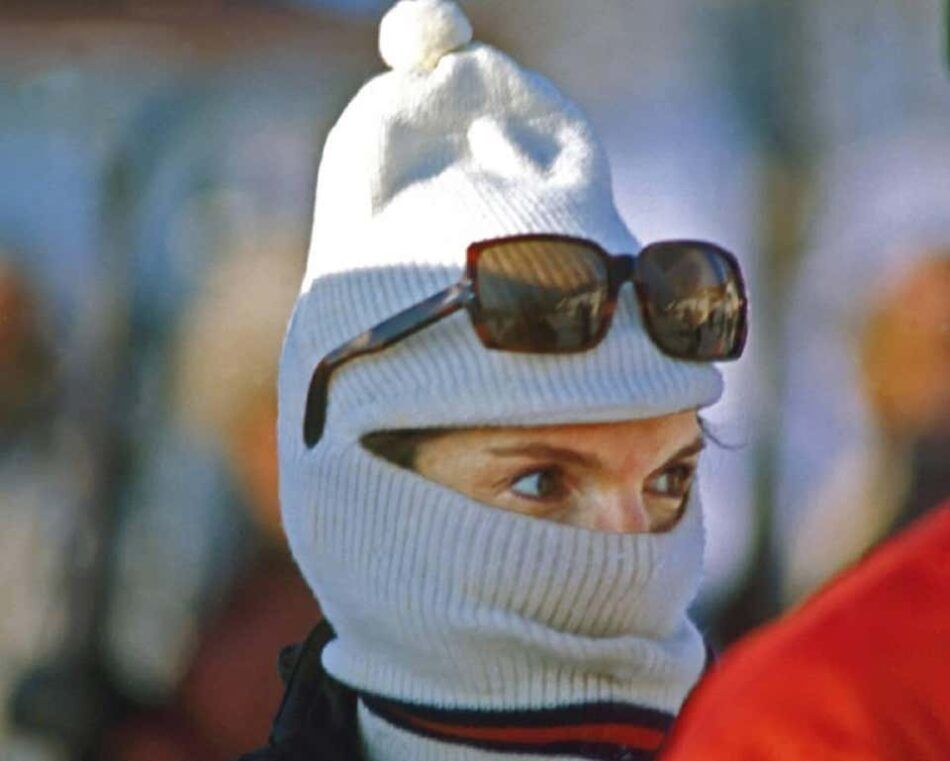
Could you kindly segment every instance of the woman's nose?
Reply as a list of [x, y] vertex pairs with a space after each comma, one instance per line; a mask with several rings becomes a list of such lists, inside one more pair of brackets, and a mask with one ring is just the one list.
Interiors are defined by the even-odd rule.
[[589, 517], [593, 529], [606, 532], [623, 533], [645, 533], [650, 531], [650, 518], [640, 490], [618, 488], [602, 492], [591, 504], [592, 513]]

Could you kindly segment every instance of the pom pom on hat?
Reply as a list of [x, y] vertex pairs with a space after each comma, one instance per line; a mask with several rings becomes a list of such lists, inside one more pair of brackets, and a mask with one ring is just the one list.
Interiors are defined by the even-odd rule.
[[469, 43], [472, 39], [473, 32], [470, 22], [456, 3], [449, 0], [400, 0], [384, 17], [380, 25], [379, 46], [382, 59], [394, 70], [424, 71], [433, 69], [444, 55]]

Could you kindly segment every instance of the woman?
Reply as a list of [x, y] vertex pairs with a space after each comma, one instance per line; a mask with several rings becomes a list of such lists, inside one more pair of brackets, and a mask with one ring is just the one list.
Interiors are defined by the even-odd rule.
[[472, 42], [472, 28], [456, 4], [443, 0], [402, 0], [382, 20], [379, 48], [392, 70], [373, 79], [355, 96], [328, 137], [321, 163], [307, 273], [285, 337], [279, 379], [280, 494], [285, 528], [294, 555], [335, 633], [313, 636], [298, 661], [266, 758], [363, 758], [375, 761], [534, 758], [651, 758], [706, 660], [702, 638], [685, 614], [699, 581], [703, 539], [698, 492], [690, 487], [701, 440], [696, 413], [722, 393], [721, 375], [710, 362], [739, 356], [745, 336], [745, 294], [735, 260], [713, 244], [687, 240], [640, 246], [615, 212], [606, 157], [585, 117], [550, 83], [489, 46]]

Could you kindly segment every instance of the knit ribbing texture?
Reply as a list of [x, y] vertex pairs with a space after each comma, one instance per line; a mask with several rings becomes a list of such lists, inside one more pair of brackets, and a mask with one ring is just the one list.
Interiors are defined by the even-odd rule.
[[[292, 551], [339, 636], [323, 653], [326, 669], [348, 685], [394, 699], [446, 707], [532, 708], [591, 701], [620, 700], [675, 712], [698, 676], [704, 659], [701, 638], [686, 617], [686, 609], [698, 585], [703, 542], [698, 492], [693, 497], [682, 521], [667, 534], [610, 534], [551, 523], [493, 508], [373, 456], [358, 444], [358, 429], [332, 423], [317, 448], [308, 451], [300, 433], [310, 353], [297, 351], [305, 333], [292, 328], [284, 347], [281, 373], [280, 416], [281, 500]], [[596, 396], [585, 395], [585, 410], [597, 417]], [[417, 398], [413, 409], [422, 414], [427, 407]], [[491, 401], [499, 407], [510, 394]], [[586, 391], [611, 389], [606, 383]]]
[[356, 443], [331, 437], [313, 453], [297, 450], [307, 465], [282, 484], [282, 500], [289, 507], [287, 528], [296, 558], [340, 636], [324, 650], [324, 664], [330, 673], [351, 686], [390, 698], [442, 707], [528, 708], [557, 706], [567, 702], [626, 701], [675, 712], [702, 668], [704, 646], [684, 614], [698, 583], [703, 548], [699, 501], [694, 497], [678, 527], [666, 534], [612, 534], [561, 525], [492, 508], [371, 455]]

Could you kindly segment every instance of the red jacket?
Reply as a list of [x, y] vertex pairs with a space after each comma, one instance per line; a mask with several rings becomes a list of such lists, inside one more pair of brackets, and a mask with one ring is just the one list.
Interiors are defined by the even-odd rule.
[[753, 634], [728, 651], [713, 672], [696, 689], [679, 718], [662, 757], [664, 761], [776, 761], [808, 759], [839, 760], [949, 761], [950, 757], [950, 502], [945, 503], [831, 583], [795, 612]]

